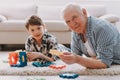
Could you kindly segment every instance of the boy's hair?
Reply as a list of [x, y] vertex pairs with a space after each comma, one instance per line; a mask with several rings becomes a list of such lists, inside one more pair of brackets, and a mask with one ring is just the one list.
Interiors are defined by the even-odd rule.
[[43, 24], [42, 19], [35, 15], [32, 15], [28, 20], [26, 23], [25, 27], [28, 29], [29, 29], [29, 25], [36, 25], [41, 26], [39, 25], [44, 25], [44, 22]]

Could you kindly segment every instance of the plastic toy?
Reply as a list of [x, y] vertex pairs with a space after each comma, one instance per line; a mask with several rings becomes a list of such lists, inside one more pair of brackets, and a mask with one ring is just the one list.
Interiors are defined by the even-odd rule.
[[63, 53], [57, 50], [52, 50], [51, 48], [50, 53], [57, 56], [58, 56], [62, 54], [63, 54]]
[[10, 65], [14, 65], [17, 64], [18, 58], [18, 53], [16, 52], [11, 52], [10, 51], [9, 56], [8, 60], [9, 58], [9, 63]]
[[80, 75], [73, 73], [62, 73], [64, 74], [60, 74], [59, 77], [64, 78], [70, 79], [74, 79], [78, 77]]
[[55, 64], [52, 62], [47, 62], [43, 63], [36, 61], [37, 62], [33, 62], [32, 65], [36, 67], [47, 67], [51, 65], [51, 64]]
[[56, 69], [62, 69], [66, 67], [66, 65], [50, 65], [49, 68]]
[[[27, 65], [27, 57], [26, 52], [21, 52], [23, 51], [19, 52], [10, 52], [9, 55], [8, 60], [9, 58], [9, 63], [11, 67], [23, 67]], [[19, 60], [19, 65], [18, 63]]]

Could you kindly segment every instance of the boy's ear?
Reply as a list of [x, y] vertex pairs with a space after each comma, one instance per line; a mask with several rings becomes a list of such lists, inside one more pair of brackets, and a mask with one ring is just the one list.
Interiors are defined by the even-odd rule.
[[83, 15], [87, 16], [87, 10], [84, 8], [82, 8]]
[[27, 32], [28, 33], [30, 34], [31, 33], [27, 30], [29, 29], [26, 30]]

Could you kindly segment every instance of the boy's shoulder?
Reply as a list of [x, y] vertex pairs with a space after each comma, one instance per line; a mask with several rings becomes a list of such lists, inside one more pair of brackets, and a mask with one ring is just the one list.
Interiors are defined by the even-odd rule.
[[30, 43], [34, 43], [35, 42], [34, 38], [30, 35], [31, 36], [28, 36], [26, 41]]
[[31, 35], [27, 37], [27, 40], [32, 40], [33, 38]]
[[47, 33], [45, 33], [43, 37], [43, 41], [44, 40], [51, 42], [56, 42], [56, 37], [51, 34]]
[[44, 35], [44, 37], [48, 38], [52, 37], [56, 37], [51, 34], [47, 32], [45, 32]]

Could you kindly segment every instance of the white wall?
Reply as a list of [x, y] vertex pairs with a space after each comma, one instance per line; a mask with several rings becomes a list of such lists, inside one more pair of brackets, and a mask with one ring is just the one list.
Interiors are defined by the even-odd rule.
[[20, 5], [25, 4], [31, 4], [32, 2], [32, 4], [47, 5], [64, 5], [69, 2], [76, 2], [82, 4], [93, 4], [91, 5], [102, 4], [107, 6], [107, 8], [108, 12], [120, 15], [120, 0], [0, 0], [0, 5], [3, 4], [9, 4], [7, 5], [14, 4], [22, 4]]
[[[112, 14], [116, 14], [116, 15], [120, 16], [120, 0], [0, 0], [0, 5], [6, 4], [10, 5], [11, 4], [22, 4], [20, 5], [25, 4], [31, 4], [46, 5], [53, 5], [51, 6], [60, 5], [64, 5], [69, 2], [74, 2], [87, 5], [97, 5], [95, 4], [101, 5], [101, 4], [106, 6], [107, 12]], [[118, 24], [119, 28], [120, 26], [120, 21]]]
[[20, 5], [25, 4], [31, 4], [32, 2], [32, 4], [47, 5], [64, 5], [69, 2], [76, 2], [82, 4], [93, 4], [91, 5], [101, 4], [106, 5], [108, 12], [113, 13], [119, 15], [120, 15], [120, 0], [0, 0], [0, 5], [3, 4], [9, 4], [7, 5], [14, 4], [22, 4]]

